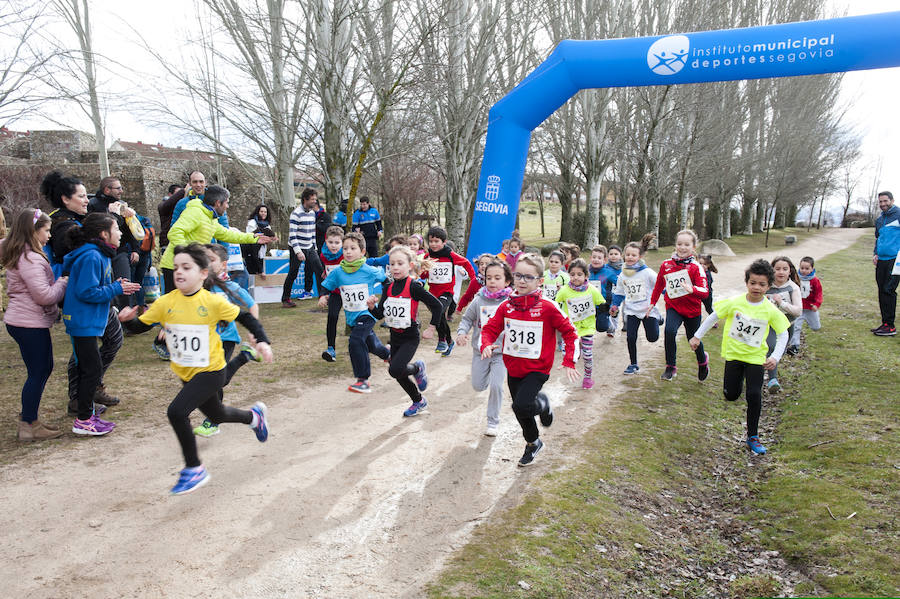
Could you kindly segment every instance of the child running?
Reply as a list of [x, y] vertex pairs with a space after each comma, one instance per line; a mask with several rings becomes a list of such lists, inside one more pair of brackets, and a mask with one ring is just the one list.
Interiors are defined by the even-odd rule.
[[522, 249], [522, 243], [520, 239], [516, 237], [514, 237], [509, 240], [509, 250], [506, 255], [505, 260], [509, 265], [511, 269], [514, 269], [517, 261], [523, 254]]
[[494, 259], [487, 263], [484, 268], [484, 279], [485, 285], [476, 296], [461, 319], [457, 332], [457, 337], [460, 345], [464, 346], [468, 343], [471, 331], [473, 353], [471, 374], [473, 389], [480, 392], [490, 387], [487, 409], [487, 425], [484, 435], [491, 437], [496, 437], [499, 425], [499, 419], [503, 395], [503, 382], [507, 375], [502, 354], [495, 354], [489, 359], [482, 359], [480, 348], [480, 338], [482, 328], [496, 312], [498, 307], [511, 295], [512, 273], [507, 263]]
[[482, 289], [484, 284], [485, 269], [488, 263], [498, 260], [493, 254], [483, 253], [475, 261], [477, 268], [476, 278], [469, 281], [468, 287], [460, 300], [456, 309], [456, 313], [461, 313], [467, 308], [478, 292]]
[[543, 448], [535, 418], [539, 415], [542, 426], [552, 426], [553, 414], [548, 397], [541, 389], [548, 379], [555, 357], [555, 337], [557, 329], [562, 333], [566, 348], [562, 364], [571, 382], [576, 382], [579, 376], [574, 363], [575, 342], [578, 336], [571, 323], [553, 303], [542, 298], [540, 290], [544, 265], [540, 256], [530, 254], [519, 258], [514, 275], [514, 292], [498, 309], [494, 316], [482, 327], [481, 342], [482, 359], [489, 360], [499, 346], [495, 345], [501, 333], [505, 335], [502, 344], [503, 359], [508, 373], [507, 379], [513, 402], [513, 410], [520, 424], [527, 446], [517, 465], [524, 467], [532, 464], [537, 453]]
[[[326, 336], [327, 346], [321, 355], [324, 361], [336, 362], [336, 345], [337, 325], [342, 303], [339, 289], [334, 289], [327, 297], [327, 311]], [[343, 242], [344, 230], [338, 226], [332, 226], [327, 229], [326, 234], [325, 246], [320, 250], [320, 257], [326, 278], [334, 269], [339, 268], [340, 263], [343, 259]]]
[[[221, 338], [216, 331], [220, 321], [230, 322], [237, 320], [251, 332], [257, 340], [256, 348], [268, 363], [272, 361], [272, 352], [264, 330], [256, 318], [206, 288], [211, 285], [208, 255], [204, 247], [198, 243], [176, 246], [173, 256], [173, 276], [175, 289], [157, 300], [127, 328], [133, 332], [149, 331], [156, 322], [165, 329], [171, 369], [181, 379], [183, 386], [168, 407], [167, 416], [180, 444], [186, 465], [170, 493], [177, 495], [188, 493], [207, 483], [211, 477], [199, 458], [196, 442], [190, 423], [190, 413], [199, 408], [212, 423], [234, 422], [248, 424], [254, 431], [258, 441], [264, 442], [268, 439], [267, 409], [264, 403], [257, 401], [249, 411], [223, 405], [220, 399], [221, 390], [226, 383], [226, 364]], [[137, 312], [136, 306], [122, 309], [119, 317], [122, 322], [132, 321]]]
[[471, 280], [476, 280], [476, 274], [469, 261], [447, 247], [447, 232], [439, 226], [432, 226], [428, 232], [429, 256], [434, 263], [428, 272], [422, 275], [428, 279], [429, 292], [441, 302], [443, 307], [441, 321], [437, 328], [438, 342], [435, 351], [445, 357], [450, 356], [455, 344], [452, 339], [449, 323], [452, 313], [448, 314], [449, 308], [453, 302], [453, 295], [456, 275], [455, 266], [462, 266]]
[[605, 302], [601, 292], [588, 282], [588, 265], [581, 257], [570, 262], [568, 274], [570, 278], [568, 285], [559, 290], [555, 300], [563, 312], [568, 316], [575, 328], [579, 338], [581, 355], [584, 362], [584, 377], [582, 383], [582, 389], [592, 389], [594, 384], [592, 376], [593, 368], [593, 336], [596, 331], [596, 308]]
[[[701, 311], [702, 301], [708, 294], [705, 273], [694, 257], [698, 236], [691, 230], [682, 230], [676, 235], [675, 250], [671, 258], [662, 263], [645, 316], [649, 316], [661, 295], [665, 290], [665, 346], [666, 368], [660, 379], [670, 381], [676, 377], [676, 336], [683, 323], [688, 338], [693, 337], [701, 322]], [[701, 342], [698, 347], [694, 349], [698, 365], [698, 378], [701, 382], [709, 376], [708, 357]]]
[[104, 370], [97, 339], [103, 335], [108, 323], [111, 300], [120, 294], [129, 295], [140, 289], [140, 284], [130, 282], [123, 278], [113, 281], [111, 261], [119, 245], [121, 234], [115, 217], [108, 213], [91, 213], [85, 217], [81, 227], [71, 227], [66, 234], [72, 250], [63, 259], [63, 271], [69, 273], [69, 282], [66, 289], [62, 313], [62, 319], [72, 342], [75, 372], [77, 379], [77, 414], [71, 430], [77, 435], [100, 436], [112, 431], [116, 424], [98, 418], [93, 409], [93, 398]]
[[817, 331], [821, 328], [819, 313], [819, 309], [823, 301], [823, 290], [820, 280], [816, 277], [815, 262], [811, 256], [806, 256], [801, 259], [798, 268], [798, 273], [800, 280], [800, 292], [802, 303], [802, 314], [794, 321], [793, 330], [787, 351], [788, 355], [795, 355], [799, 352], [800, 336], [804, 322], [809, 325], [812, 330]]
[[655, 307], [648, 313], [650, 292], [655, 286], [657, 278], [655, 271], [646, 265], [643, 259], [647, 242], [654, 239], [645, 237], [642, 243], [630, 242], [624, 246], [624, 265], [613, 293], [613, 300], [609, 315], [615, 318], [621, 308], [623, 315], [630, 363], [623, 372], [627, 375], [636, 374], [640, 371], [637, 358], [637, 340], [639, 328], [643, 325], [647, 341], [654, 342], [658, 341], [661, 316]]
[[[351, 363], [356, 381], [347, 388], [351, 391], [358, 393], [371, 393], [371, 388], [368, 381], [371, 374], [370, 352], [387, 361], [390, 356], [390, 349], [384, 346], [373, 331], [376, 320], [368, 309], [368, 299], [375, 294], [374, 285], [387, 279], [383, 270], [365, 264], [365, 241], [362, 235], [356, 231], [343, 235], [343, 259], [340, 263], [340, 267], [331, 271], [321, 285], [328, 291], [339, 290], [347, 324], [351, 329], [348, 346]], [[329, 293], [319, 298], [318, 305], [323, 308], [329, 303]]]
[[607, 266], [608, 249], [602, 245], [597, 245], [592, 248], [589, 267], [589, 283], [599, 289], [607, 301], [596, 308], [596, 326], [598, 332], [607, 332], [608, 336], [614, 336], [616, 319], [611, 319], [609, 313], [611, 294], [608, 301], [606, 295], [607, 289], [611, 289], [608, 278], [612, 272]]
[[[721, 317], [726, 319], [721, 351], [725, 360], [724, 375], [724, 397], [730, 402], [738, 399], [745, 384], [747, 430], [747, 447], [756, 454], [765, 454], [767, 450], [761, 443], [758, 434], [758, 426], [762, 404], [762, 391], [764, 370], [774, 370], [787, 344], [789, 323], [784, 314], [771, 302], [766, 300], [766, 291], [772, 285], [775, 276], [772, 266], [764, 260], [756, 260], [744, 271], [747, 293], [714, 302], [713, 310], [688, 342], [694, 350], [702, 347], [701, 339]], [[778, 337], [773, 351], [767, 358], [765, 340], [773, 331]]]
[[418, 304], [423, 302], [432, 313], [430, 329], [440, 322], [442, 304], [415, 280], [420, 266], [415, 254], [407, 246], [395, 246], [389, 252], [389, 266], [393, 282], [384, 289], [377, 306], [375, 296], [370, 296], [366, 302], [375, 318], [383, 318], [390, 329], [390, 358], [389, 373], [400, 385], [413, 402], [403, 413], [404, 417], [416, 416], [428, 407], [427, 401], [421, 394], [427, 387], [426, 367], [423, 360], [413, 361], [419, 342]]
[[[802, 301], [797, 271], [792, 261], [784, 255], [776, 258], [770, 262], [774, 270], [774, 280], [765, 295], [770, 299], [781, 312], [785, 314], [791, 326], [797, 317], [802, 314]], [[767, 386], [769, 393], [777, 393], [781, 388], [778, 378], [777, 366], [769, 370], [769, 380]], [[771, 331], [766, 341], [770, 355], [774, 350], [776, 341], [774, 332]], [[787, 332], [792, 335], [792, 328]]]
[[[249, 293], [228, 277], [227, 266], [228, 252], [224, 245], [212, 243], [204, 245], [209, 263], [210, 277], [212, 284], [211, 291], [222, 296], [231, 303], [249, 312], [254, 318], [259, 319], [259, 308]], [[220, 322], [215, 329], [222, 342], [226, 366], [225, 387], [229, 384], [235, 373], [250, 360], [260, 362], [261, 358], [251, 344], [242, 341], [234, 322]], [[215, 436], [220, 432], [217, 424], [207, 418], [192, 431], [197, 435], [207, 437]], [[232, 359], [233, 350], [240, 344], [240, 352]], [[224, 393], [220, 391], [219, 396], [221, 401]]]
[[717, 273], [718, 271], [714, 263], [710, 254], [701, 254], [698, 258], [699, 264], [703, 267], [707, 282], [707, 287], [709, 292], [706, 298], [703, 299], [703, 304], [708, 314], [712, 313], [713, 297], [713, 277], [712, 273]]
[[566, 258], [563, 253], [557, 250], [553, 250], [548, 257], [548, 268], [544, 273], [544, 282], [542, 288], [542, 293], [544, 298], [554, 302], [556, 301], [556, 296], [559, 290], [569, 283], [569, 274], [562, 268]]

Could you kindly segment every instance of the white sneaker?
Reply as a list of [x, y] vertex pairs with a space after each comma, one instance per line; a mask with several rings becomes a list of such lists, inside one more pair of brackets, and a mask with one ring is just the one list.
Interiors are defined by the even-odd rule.
[[490, 437], [496, 437], [498, 433], [498, 426], [489, 424], [488, 425], [485, 430], [484, 435]]

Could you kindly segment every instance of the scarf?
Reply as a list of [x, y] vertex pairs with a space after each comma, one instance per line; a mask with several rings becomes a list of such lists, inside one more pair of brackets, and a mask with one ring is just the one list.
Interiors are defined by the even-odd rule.
[[585, 281], [582, 285], [578, 286], [576, 286], [570, 281], [568, 284], [571, 289], [577, 292], [582, 292], [586, 290], [589, 286], [590, 285], [588, 281]]
[[364, 256], [354, 261], [350, 261], [346, 259], [342, 260], [340, 264], [343, 271], [349, 274], [353, 273], [360, 269], [365, 263], [365, 258]]
[[98, 248], [103, 255], [111, 259], [115, 257], [117, 252], [117, 247], [107, 243], [99, 238], [89, 240], [90, 244], [91, 243], [98, 247]]
[[623, 267], [623, 263], [624, 264], [622, 260], [617, 260], [619, 261], [608, 261], [607, 264], [610, 268], [616, 271], [621, 271]]
[[500, 299], [505, 299], [511, 295], [512, 291], [512, 287], [506, 287], [499, 290], [495, 292], [491, 292], [484, 286], [480, 291], [480, 292], [484, 298], [493, 300]]
[[671, 259], [678, 265], [686, 267], [694, 261], [694, 257], [695, 256], [691, 255], [684, 259], [678, 257], [677, 253], [672, 253]]
[[437, 251], [433, 251], [429, 250], [429, 256], [433, 258], [451, 258], [451, 252], [450, 248], [445, 245], [444, 247]]
[[511, 294], [508, 298], [508, 301], [515, 311], [525, 312], [531, 309], [541, 301], [542, 297], [541, 290], [539, 289], [524, 295]]
[[799, 276], [801, 280], [805, 281], [809, 281], [816, 276], [816, 271], [814, 268], [809, 275], [805, 275], [805, 276], [798, 273]]
[[342, 255], [342, 249], [339, 249], [336, 253], [332, 253], [328, 248], [326, 244], [321, 250], [322, 255], [329, 260], [334, 260]]
[[646, 264], [644, 260], [640, 259], [635, 265], [631, 266], [623, 266], [622, 271], [626, 276], [630, 277], [637, 273], [646, 268]]
[[596, 268], [590, 265], [589, 266], [589, 271], [591, 275], [597, 275], [602, 271], [603, 267]]

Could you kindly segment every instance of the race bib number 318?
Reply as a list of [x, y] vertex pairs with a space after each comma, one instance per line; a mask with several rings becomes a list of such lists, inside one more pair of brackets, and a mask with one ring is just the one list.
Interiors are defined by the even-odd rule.
[[526, 321], [507, 318], [505, 324], [505, 338], [503, 346], [503, 353], [515, 357], [530, 359], [536, 359], [540, 357], [541, 350], [543, 322], [537, 321]]

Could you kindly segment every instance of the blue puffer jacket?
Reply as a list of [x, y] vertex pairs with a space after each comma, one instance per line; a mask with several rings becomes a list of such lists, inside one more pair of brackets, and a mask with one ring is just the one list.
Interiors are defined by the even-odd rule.
[[900, 207], [894, 205], [888, 211], [884, 212], [877, 218], [875, 223], [876, 245], [875, 252], [880, 260], [894, 260], [900, 251]]
[[63, 270], [69, 273], [69, 280], [65, 295], [62, 316], [67, 332], [70, 336], [102, 336], [107, 324], [110, 301], [115, 297], [123, 293], [122, 285], [117, 281], [113, 282], [110, 255], [114, 254], [114, 250], [108, 251], [92, 242], [88, 242], [67, 254], [64, 259]]

